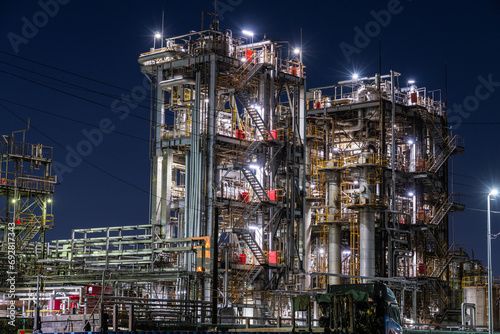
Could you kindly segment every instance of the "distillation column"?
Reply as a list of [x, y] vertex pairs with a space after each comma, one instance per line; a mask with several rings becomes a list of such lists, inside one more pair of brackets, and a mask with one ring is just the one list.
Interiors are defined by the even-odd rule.
[[[366, 276], [375, 277], [375, 213], [372, 207], [374, 203], [375, 195], [373, 187], [369, 181], [374, 179], [374, 171], [372, 167], [363, 166], [360, 170], [359, 189], [360, 202], [361, 206], [359, 209], [360, 235], [360, 276]], [[364, 155], [368, 155], [371, 153], [366, 151], [362, 153], [362, 159], [365, 159]]]
[[[328, 191], [328, 217], [327, 219], [329, 227], [328, 258], [328, 272], [331, 274], [342, 274], [341, 245], [341, 232], [340, 219], [341, 215], [340, 190], [340, 171], [330, 171], [327, 173]], [[341, 277], [333, 276], [329, 276], [329, 285], [342, 284]]]

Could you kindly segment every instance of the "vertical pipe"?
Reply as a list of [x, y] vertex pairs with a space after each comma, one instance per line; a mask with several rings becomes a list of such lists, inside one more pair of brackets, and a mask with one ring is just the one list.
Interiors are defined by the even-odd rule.
[[166, 161], [163, 162], [164, 176], [162, 195], [162, 207], [163, 205], [161, 216], [161, 236], [165, 236], [167, 238], [171, 238], [170, 232], [168, 228], [170, 221], [170, 215], [172, 198], [173, 164], [173, 149], [167, 149], [166, 156], [167, 154]]
[[[216, 92], [217, 88], [216, 85], [217, 81], [216, 70], [216, 62], [215, 59], [211, 61], [210, 68], [209, 106], [208, 127], [208, 164], [207, 197], [207, 224], [206, 228], [207, 235], [211, 235], [210, 230], [212, 230], [214, 222], [213, 215], [214, 184], [214, 171], [215, 149], [215, 138], [216, 116], [217, 96]], [[214, 259], [215, 262], [218, 259]]]
[[[362, 208], [359, 213], [360, 225], [360, 276], [375, 276], [375, 213], [368, 208]], [[368, 280], [364, 280], [365, 282]]]
[[[310, 204], [307, 204], [305, 208], [305, 218], [304, 216], [305, 224], [304, 228], [305, 242], [304, 265], [304, 269], [307, 273], [311, 271], [311, 245], [312, 225], [311, 221], [312, 215], [312, 208]], [[305, 281], [305, 288], [308, 289], [311, 287], [311, 276], [307, 274]]]
[[211, 285], [212, 295], [211, 297], [212, 301], [212, 308], [211, 312], [212, 320], [212, 324], [214, 325], [218, 323], [217, 318], [217, 312], [218, 280], [218, 218], [219, 214], [218, 212], [218, 208], [215, 208], [215, 216], [211, 240], [211, 251], [210, 251], [212, 270], [212, 287]]
[[113, 307], [113, 312], [112, 327], [114, 332], [118, 331], [118, 320], [119, 314], [118, 309], [119, 305], [118, 304], [114, 304]]
[[129, 306], [129, 312], [128, 314], [129, 316], [128, 331], [133, 331], [135, 330], [134, 317], [134, 306], [135, 305], [131, 304]]
[[[333, 222], [329, 227], [328, 265], [329, 269], [329, 273], [336, 274], [342, 274], [341, 261], [341, 229], [339, 223], [335, 222], [339, 216], [340, 212], [340, 175], [338, 171], [333, 171], [328, 174], [328, 220]], [[341, 284], [342, 282], [340, 277], [329, 276], [329, 284]]]
[[491, 193], [489, 193], [487, 197], [487, 248], [488, 252], [487, 256], [488, 266], [488, 330], [489, 334], [493, 334], [493, 310], [492, 279], [492, 272], [491, 249], [491, 235], [490, 202]]
[[[335, 223], [329, 226], [329, 240], [328, 259], [329, 273], [338, 274], [342, 274], [341, 267], [341, 229], [339, 224]], [[329, 276], [329, 284], [333, 285], [342, 284], [341, 277], [333, 276]]]
[[223, 306], [224, 308], [228, 306], [228, 284], [229, 264], [229, 248], [226, 246], [224, 249], [224, 262], [225, 266], [224, 277], [224, 301]]
[[417, 318], [417, 287], [414, 287], [413, 294], [413, 321], [414, 323], [418, 323]]

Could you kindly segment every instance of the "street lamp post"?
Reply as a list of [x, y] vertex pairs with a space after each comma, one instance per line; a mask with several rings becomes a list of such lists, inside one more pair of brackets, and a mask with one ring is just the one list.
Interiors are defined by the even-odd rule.
[[493, 299], [492, 292], [492, 271], [491, 248], [491, 221], [490, 216], [491, 212], [490, 207], [490, 202], [491, 196], [494, 196], [498, 194], [498, 191], [495, 189], [488, 194], [487, 201], [487, 247], [488, 255], [487, 259], [488, 263], [487, 265], [488, 269], [488, 328], [489, 334], [493, 334], [493, 302], [492, 297]]

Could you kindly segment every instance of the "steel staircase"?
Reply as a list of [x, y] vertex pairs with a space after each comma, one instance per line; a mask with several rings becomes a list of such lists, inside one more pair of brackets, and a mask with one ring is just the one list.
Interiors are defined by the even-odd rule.
[[429, 113], [427, 109], [423, 108], [419, 108], [420, 114], [422, 118], [427, 125], [430, 132], [433, 137], [437, 142], [437, 143], [440, 147], [445, 142], [447, 138], [443, 136], [443, 134], [442, 130], [437, 127], [436, 123], [433, 118], [433, 116]]
[[36, 224], [32, 224], [34, 225], [29, 225], [22, 231], [18, 234], [19, 237], [17, 242], [16, 243], [16, 251], [22, 251], [29, 243], [40, 231], [40, 225]]
[[262, 265], [268, 264], [267, 258], [262, 250], [255, 240], [250, 232], [250, 231], [243, 229], [226, 229], [228, 230], [224, 230], [224, 232], [237, 234], [238, 238], [239, 238], [245, 241], [251, 251], [259, 263]]
[[257, 129], [265, 141], [269, 138], [273, 138], [268, 127], [266, 125], [264, 121], [255, 107], [251, 102], [250, 98], [246, 92], [242, 90], [236, 90], [236, 95], [237, 99], [241, 102], [248, 115], [249, 115]]
[[258, 210], [260, 208], [261, 202], [253, 202], [253, 201], [248, 203], [241, 215], [239, 222], [240, 227], [244, 228], [242, 227], [248, 226], [248, 224], [250, 220]]
[[435, 304], [435, 307], [440, 311], [435, 315], [435, 319], [440, 319], [441, 315], [445, 313], [448, 307], [448, 301], [446, 295], [446, 291], [439, 281], [435, 279], [430, 279], [429, 282], [430, 288], [426, 289], [430, 295], [430, 302]]
[[448, 137], [445, 139], [443, 147], [439, 155], [432, 163], [429, 168], [429, 172], [434, 173], [436, 173], [442, 166], [451, 155], [457, 150], [458, 144], [458, 140], [462, 138], [457, 135], [456, 135], [452, 138]]
[[242, 154], [238, 160], [238, 164], [243, 165], [245, 165], [251, 162], [253, 153], [260, 147], [261, 143], [260, 141], [252, 141], [248, 146], [244, 153]]
[[252, 79], [264, 66], [266, 64], [262, 63], [257, 63], [259, 64], [253, 64], [249, 67], [248, 72], [245, 78], [247, 80], [243, 82], [243, 85], [247, 85], [245, 84]]
[[237, 271], [235, 276], [233, 278], [233, 288], [236, 289], [244, 289], [246, 288], [253, 283], [258, 276], [262, 270], [262, 267], [254, 264], [250, 265], [245, 265], [248, 269], [241, 269]]
[[259, 310], [261, 310], [261, 314], [266, 320], [270, 325], [277, 325], [277, 322], [271, 309], [267, 305], [263, 305], [265, 306]]
[[439, 199], [442, 197], [442, 193], [436, 186], [433, 174], [429, 174], [427, 173], [422, 179], [425, 188], [429, 193], [433, 199]]
[[262, 54], [263, 50], [261, 50], [252, 55], [252, 60], [246, 61], [240, 66], [232, 76], [234, 85], [237, 88], [241, 89], [246, 86], [251, 79], [265, 66], [265, 63], [257, 63], [257, 62]]
[[441, 277], [444, 272], [448, 267], [453, 257], [453, 253], [449, 253], [448, 251], [448, 254], [440, 260], [438, 264], [434, 269], [430, 276], [432, 277], [439, 278]]
[[453, 205], [449, 200], [446, 200], [441, 206], [436, 213], [433, 218], [430, 222], [430, 224], [437, 225], [439, 225], [444, 218], [450, 211]]
[[260, 201], [269, 201], [269, 198], [266, 192], [260, 183], [251, 169], [243, 168], [242, 172], [247, 180], [251, 186], [255, 194], [256, 194]]
[[429, 167], [428, 171], [432, 173], [436, 173], [453, 153], [457, 151], [459, 141], [463, 138], [457, 135], [456, 135], [451, 138], [450, 136], [444, 134], [442, 130], [438, 128], [431, 114], [425, 109], [419, 109], [420, 113], [430, 132], [433, 138], [441, 149], [441, 151], [437, 158], [432, 160], [428, 162]]

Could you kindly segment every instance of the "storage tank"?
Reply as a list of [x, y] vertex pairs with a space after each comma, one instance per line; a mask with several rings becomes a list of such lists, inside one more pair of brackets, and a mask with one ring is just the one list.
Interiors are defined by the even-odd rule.
[[486, 287], [466, 287], [463, 289], [464, 297], [464, 303], [474, 303], [476, 306], [476, 312], [477, 326], [487, 326], [488, 315], [487, 304], [487, 291]]

